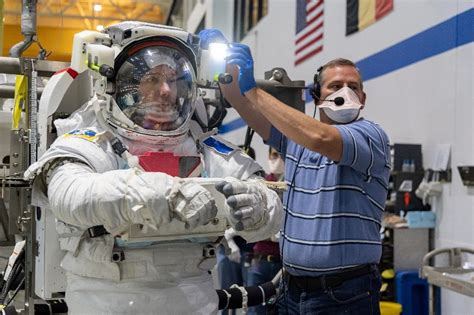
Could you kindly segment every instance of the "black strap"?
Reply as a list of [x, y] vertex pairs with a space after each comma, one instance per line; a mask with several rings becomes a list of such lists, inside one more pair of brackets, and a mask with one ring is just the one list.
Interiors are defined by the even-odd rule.
[[93, 238], [108, 234], [111, 234], [104, 228], [105, 227], [101, 225], [99, 226], [94, 226], [90, 228], [88, 228], [88, 233], [90, 238]]
[[[276, 293], [276, 289], [273, 283], [270, 281], [265, 283], [258, 286], [244, 287], [248, 294], [248, 301], [247, 305], [250, 307], [264, 304], [274, 300]], [[242, 293], [239, 289], [235, 288], [226, 289], [227, 294], [223, 292], [225, 290], [216, 289], [219, 301], [218, 308], [219, 310], [226, 309], [233, 309], [242, 308]], [[226, 296], [230, 293], [230, 297]]]

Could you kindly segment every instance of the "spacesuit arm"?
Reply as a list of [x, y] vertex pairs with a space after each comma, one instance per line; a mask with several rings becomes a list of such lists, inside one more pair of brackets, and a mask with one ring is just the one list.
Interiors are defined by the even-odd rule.
[[52, 170], [47, 190], [50, 206], [53, 212], [58, 219], [66, 223], [83, 228], [99, 225], [103, 225], [111, 234], [117, 234], [124, 231], [131, 222], [150, 226], [155, 228], [171, 220], [169, 205], [167, 198], [173, 187], [174, 181], [172, 177], [162, 173], [150, 173], [142, 172], [136, 169], [114, 170], [101, 173], [97, 173], [87, 165], [80, 163], [66, 163]]
[[215, 187], [220, 191], [223, 192], [226, 197], [229, 207], [230, 215], [229, 220], [236, 233], [244, 238], [249, 242], [253, 242], [270, 238], [279, 232], [281, 224], [283, 209], [281, 201], [277, 193], [267, 187], [263, 182], [263, 178], [256, 176], [243, 181], [230, 178], [225, 178], [224, 183]]

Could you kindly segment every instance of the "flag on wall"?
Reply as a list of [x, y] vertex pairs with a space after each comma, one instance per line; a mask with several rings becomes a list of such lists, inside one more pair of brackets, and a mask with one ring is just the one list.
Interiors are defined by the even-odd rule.
[[324, 0], [297, 0], [295, 50], [295, 67], [322, 51], [323, 47], [323, 42]]
[[391, 11], [393, 10], [393, 0], [347, 0], [346, 29], [346, 36], [361, 30], [367, 27], [383, 17]]

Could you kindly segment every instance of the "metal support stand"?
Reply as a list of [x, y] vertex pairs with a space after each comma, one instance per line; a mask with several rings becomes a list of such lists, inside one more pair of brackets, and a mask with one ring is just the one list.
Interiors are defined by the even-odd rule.
[[[24, 234], [26, 241], [25, 264], [25, 310], [26, 314], [34, 314], [34, 268], [36, 248], [36, 237], [35, 228], [34, 207], [30, 205], [24, 208], [24, 211], [19, 218], [19, 222], [20, 228]], [[36, 59], [24, 59], [23, 65], [24, 73], [29, 79], [28, 82], [28, 130], [29, 154], [29, 165], [37, 161], [37, 145], [38, 141], [37, 136], [37, 114], [38, 110], [37, 89], [37, 82]]]
[[[420, 278], [426, 278], [430, 285], [429, 292], [429, 309], [430, 315], [436, 314], [436, 301], [435, 297], [436, 293], [436, 287], [445, 288], [467, 296], [474, 297], [474, 283], [473, 279], [474, 273], [474, 269], [467, 269], [462, 267], [462, 254], [465, 253], [474, 254], [474, 249], [466, 248], [441, 248], [432, 251], [425, 255], [423, 262], [423, 266], [420, 271]], [[448, 255], [449, 259], [449, 266], [440, 267], [430, 265], [430, 261], [436, 256], [443, 253]]]

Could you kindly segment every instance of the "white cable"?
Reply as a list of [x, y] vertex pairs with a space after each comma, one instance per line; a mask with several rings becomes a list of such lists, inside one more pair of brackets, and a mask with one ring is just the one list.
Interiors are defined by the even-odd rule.
[[263, 288], [259, 285], [258, 287], [261, 291], [262, 292], [263, 300], [262, 305], [265, 305], [266, 303], [265, 292]]
[[235, 288], [241, 291], [242, 297], [242, 314], [245, 315], [247, 314], [248, 310], [248, 294], [245, 288], [237, 285], [238, 284], [235, 284], [231, 286], [231, 288]]
[[227, 292], [227, 291], [223, 289], [222, 291], [226, 294], [226, 304], [224, 308], [223, 308], [224, 310], [228, 308], [230, 302], [231, 294]]

